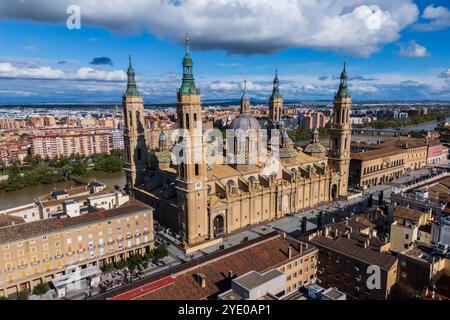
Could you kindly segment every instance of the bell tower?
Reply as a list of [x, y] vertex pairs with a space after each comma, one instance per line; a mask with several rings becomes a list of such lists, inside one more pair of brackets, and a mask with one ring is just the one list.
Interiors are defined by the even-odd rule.
[[179, 221], [181, 237], [188, 243], [194, 243], [206, 239], [209, 235], [207, 204], [206, 165], [204, 160], [203, 147], [202, 110], [200, 92], [196, 87], [193, 74], [193, 61], [189, 51], [189, 39], [186, 34], [185, 44], [186, 52], [183, 61], [183, 76], [182, 83], [177, 95], [177, 102], [176, 106], [178, 122], [178, 128], [183, 132], [178, 143], [181, 148], [180, 160], [178, 164], [177, 182]]
[[339, 89], [334, 98], [334, 107], [332, 123], [330, 133], [331, 145], [329, 157], [330, 165], [333, 171], [337, 172], [340, 176], [337, 194], [340, 196], [346, 196], [347, 194], [350, 159], [351, 127], [349, 119], [350, 115], [351, 101], [351, 97], [348, 91], [347, 80], [346, 65], [344, 61], [344, 66], [340, 78], [340, 84]]
[[269, 125], [270, 129], [274, 129], [276, 126], [277, 122], [281, 120], [282, 119], [283, 105], [283, 98], [280, 92], [278, 75], [278, 71], [276, 69], [275, 79], [274, 77], [273, 84], [273, 90], [272, 94], [269, 99]]
[[145, 129], [144, 106], [142, 97], [141, 97], [135, 81], [135, 72], [132, 66], [130, 55], [129, 60], [129, 66], [127, 72], [128, 79], [126, 92], [123, 96], [123, 110], [125, 127], [124, 132], [124, 141], [126, 153], [126, 157], [124, 167], [126, 174], [127, 187], [132, 192], [133, 187], [141, 185], [144, 181], [145, 173], [148, 167], [147, 154], [147, 147], [145, 137]]

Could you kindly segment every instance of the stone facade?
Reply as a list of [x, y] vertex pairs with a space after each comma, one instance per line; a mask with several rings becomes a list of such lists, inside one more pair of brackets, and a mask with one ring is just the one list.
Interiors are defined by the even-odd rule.
[[[277, 145], [262, 145], [261, 136], [264, 132], [250, 112], [250, 103], [245, 90], [241, 100], [241, 113], [231, 124], [231, 129], [235, 134], [244, 132], [242, 137], [225, 144], [225, 154], [214, 154], [212, 158], [230, 158], [234, 161], [224, 163], [207, 160], [201, 156], [211, 146], [202, 127], [200, 92], [195, 86], [192, 69], [193, 61], [187, 49], [183, 62], [183, 81], [178, 93], [177, 114], [178, 128], [183, 129], [185, 138], [178, 141], [178, 147], [172, 149], [172, 153], [182, 155], [181, 159], [166, 165], [155, 163], [162, 150], [156, 150], [156, 155], [153, 159], [152, 168], [147, 174], [143, 172], [136, 175], [144, 178], [144, 182], [134, 184], [133, 193], [136, 198], [154, 207], [156, 219], [162, 224], [178, 232], [186, 243], [192, 244], [214, 238], [253, 225], [283, 217], [287, 214], [322, 204], [347, 195], [347, 188], [350, 157], [350, 137], [349, 110], [351, 106], [351, 99], [347, 90], [347, 76], [345, 70], [342, 72], [340, 88], [334, 99], [334, 114], [338, 117], [333, 122], [331, 130], [333, 139], [331, 157], [312, 157], [294, 147], [287, 134], [284, 123], [281, 118], [283, 101], [279, 89], [278, 74], [274, 79], [274, 88], [270, 101], [269, 136]], [[266, 157], [260, 157], [259, 152], [263, 149], [268, 152]], [[187, 137], [191, 144], [189, 148], [184, 144]]]

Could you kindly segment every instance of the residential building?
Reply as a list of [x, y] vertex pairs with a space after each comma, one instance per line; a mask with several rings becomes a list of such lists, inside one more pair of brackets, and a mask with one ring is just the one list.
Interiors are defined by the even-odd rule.
[[39, 283], [48, 282], [59, 275], [63, 275], [76, 267], [84, 268], [90, 265], [102, 266], [107, 263], [124, 259], [135, 253], [144, 254], [153, 248], [153, 223], [152, 208], [132, 198], [126, 204], [110, 210], [98, 209], [90, 207], [88, 213], [72, 217], [54, 218], [8, 226], [0, 229], [0, 296], [8, 296], [23, 290], [30, 290]]
[[[384, 239], [379, 239], [374, 231], [374, 226], [366, 220], [354, 217], [340, 223], [327, 225], [322, 232], [314, 233], [308, 236], [309, 242], [319, 249], [319, 256], [318, 279], [319, 284], [329, 287], [335, 287], [346, 294], [348, 298], [366, 300], [383, 300], [391, 298], [396, 285], [397, 271], [397, 259], [388, 253], [390, 244]], [[371, 276], [375, 271], [379, 276], [379, 288], [371, 287]]]
[[185, 263], [176, 270], [170, 270], [155, 278], [149, 283], [121, 294], [111, 297], [114, 300], [191, 300], [228, 299], [232, 296], [238, 299], [275, 299], [296, 291], [300, 288], [316, 281], [317, 256], [317, 249], [312, 246], [289, 237], [288, 238], [273, 232], [271, 233], [224, 250], [216, 252], [194, 261]]
[[424, 212], [418, 211], [405, 207], [397, 207], [394, 216], [394, 222], [391, 224], [390, 235], [391, 250], [395, 252], [400, 252], [410, 248], [417, 240], [425, 243], [431, 243], [431, 218], [432, 220], [431, 210]]

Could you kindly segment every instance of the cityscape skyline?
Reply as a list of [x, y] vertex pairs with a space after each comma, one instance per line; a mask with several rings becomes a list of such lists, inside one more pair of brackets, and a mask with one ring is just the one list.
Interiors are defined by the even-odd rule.
[[[5, 103], [48, 102], [115, 102], [122, 93], [126, 78], [127, 55], [132, 54], [140, 88], [146, 102], [171, 102], [181, 77], [178, 57], [184, 50], [182, 45], [185, 32], [190, 33], [192, 53], [196, 61], [197, 82], [204, 100], [225, 99], [239, 100], [243, 81], [247, 78], [250, 99], [263, 100], [269, 94], [275, 69], [279, 70], [280, 83], [286, 100], [307, 100], [328, 99], [336, 86], [342, 61], [346, 60], [353, 76], [348, 80], [354, 100], [449, 100], [449, 68], [446, 54], [449, 45], [441, 41], [448, 36], [448, 7], [438, 1], [396, 1], [394, 5], [374, 0], [315, 4], [308, 7], [298, 2], [296, 9], [300, 17], [292, 17], [280, 25], [268, 21], [265, 33], [252, 27], [257, 18], [252, 16], [247, 23], [239, 23], [239, 12], [230, 16], [228, 24], [218, 18], [214, 29], [209, 26], [220, 10], [227, 10], [238, 4], [246, 14], [272, 15], [281, 18], [290, 7], [284, 1], [277, 8], [265, 1], [256, 3], [236, 1], [226, 1], [215, 6], [209, 5], [210, 11], [206, 12], [209, 1], [201, 1], [194, 5], [187, 1], [152, 4], [134, 0], [135, 7], [128, 8], [131, 18], [118, 19], [122, 9], [122, 2], [104, 12], [115, 23], [106, 21], [96, 11], [99, 4], [94, 1], [87, 4], [74, 0], [70, 4], [80, 5], [81, 29], [68, 29], [66, 25], [68, 3], [64, 1], [52, 8], [40, 1], [26, 2], [11, 1], [2, 5], [0, 20], [0, 79], [0, 101]], [[151, 21], [158, 9], [170, 20], [182, 19], [182, 23], [173, 28], [173, 22]], [[205, 23], [198, 25], [189, 20], [194, 14], [205, 14]], [[347, 30], [351, 20], [361, 37], [352, 38], [353, 34]], [[148, 18], [133, 14], [137, 7], [149, 12]], [[319, 9], [325, 12], [323, 20], [316, 16]], [[38, 6], [42, 14], [36, 15], [33, 6]], [[318, 19], [329, 28], [316, 23], [314, 19]], [[338, 31], [336, 37], [333, 29], [335, 24]], [[184, 10], [182, 16], [177, 8]]]

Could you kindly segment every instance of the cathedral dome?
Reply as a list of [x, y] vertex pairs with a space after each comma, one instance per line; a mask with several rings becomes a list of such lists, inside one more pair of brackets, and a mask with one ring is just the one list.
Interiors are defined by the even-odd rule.
[[248, 113], [245, 113], [241, 114], [232, 121], [231, 127], [234, 131], [239, 129], [245, 131], [250, 130], [254, 130], [256, 131], [261, 129], [261, 127], [257, 119], [252, 115]]
[[304, 150], [305, 153], [325, 153], [326, 151], [326, 149], [322, 144], [318, 143], [311, 143], [307, 145]]

